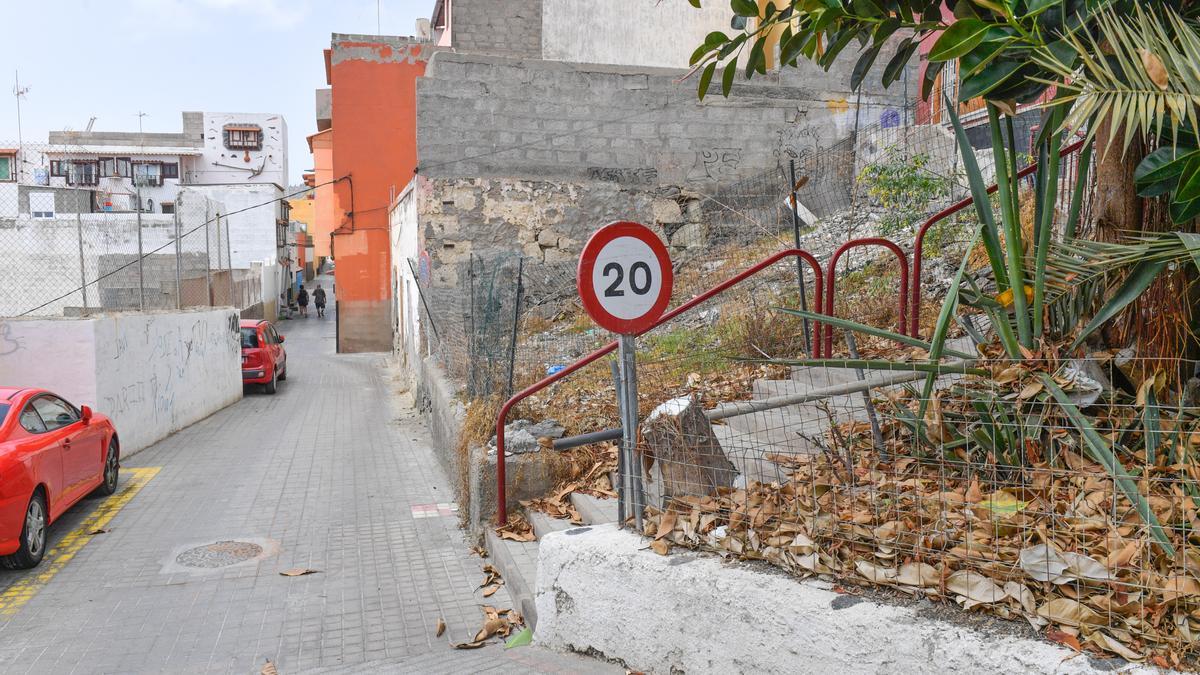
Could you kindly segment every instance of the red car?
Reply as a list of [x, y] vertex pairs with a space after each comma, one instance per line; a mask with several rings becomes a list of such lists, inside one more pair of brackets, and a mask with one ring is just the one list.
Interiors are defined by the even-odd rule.
[[277, 383], [287, 379], [286, 353], [282, 345], [284, 337], [278, 334], [270, 322], [263, 320], [242, 320], [240, 324], [242, 345], [242, 372], [244, 384], [263, 384], [267, 394], [274, 394], [277, 390]]
[[42, 559], [47, 545], [47, 526], [83, 497], [95, 490], [108, 496], [116, 490], [119, 470], [119, 442], [115, 428], [107, 417], [94, 413], [86, 406], [79, 408], [43, 389], [0, 388], [0, 557], [0, 565], [12, 569], [35, 567]]

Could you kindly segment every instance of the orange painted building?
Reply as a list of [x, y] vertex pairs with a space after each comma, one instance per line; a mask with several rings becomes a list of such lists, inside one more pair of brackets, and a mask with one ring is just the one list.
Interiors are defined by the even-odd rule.
[[[318, 192], [316, 208], [319, 233], [329, 216], [332, 224], [330, 253], [335, 260], [338, 340], [339, 352], [388, 351], [392, 348], [392, 289], [388, 211], [392, 195], [409, 182], [417, 168], [415, 91], [417, 78], [423, 75], [429, 47], [410, 38], [335, 34], [325, 55], [326, 79], [331, 88], [330, 128], [311, 137], [315, 163], [314, 184], [334, 180], [331, 196]], [[328, 152], [329, 178], [322, 177], [323, 152]]]
[[312, 222], [309, 231], [313, 240], [316, 261], [318, 265], [331, 255], [331, 234], [337, 225], [337, 204], [332, 181], [334, 177], [332, 160], [333, 146], [333, 130], [330, 128], [307, 137], [314, 161], [312, 184], [316, 186], [313, 191], [313, 207]]

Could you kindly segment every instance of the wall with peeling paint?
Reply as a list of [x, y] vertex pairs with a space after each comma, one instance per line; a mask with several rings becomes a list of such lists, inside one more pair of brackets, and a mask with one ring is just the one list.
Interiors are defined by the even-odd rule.
[[350, 177], [334, 185], [333, 241], [332, 254], [337, 263], [339, 351], [388, 351], [392, 345], [390, 250], [388, 230], [388, 211], [392, 197], [413, 177], [416, 166], [416, 80], [423, 75], [430, 46], [406, 38], [334, 34], [330, 57], [333, 126], [332, 177]]

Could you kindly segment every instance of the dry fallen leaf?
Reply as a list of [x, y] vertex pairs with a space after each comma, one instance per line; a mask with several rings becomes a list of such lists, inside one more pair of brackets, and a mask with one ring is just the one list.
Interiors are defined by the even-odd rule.
[[443, 635], [446, 629], [446, 625], [443, 619], [439, 618], [436, 626], [435, 637], [439, 637]]
[[466, 643], [452, 643], [452, 647], [455, 649], [461, 649], [465, 650], [470, 649], [477, 649], [482, 647], [487, 643], [483, 642], [468, 642]]
[[474, 638], [473, 642], [480, 642], [493, 636], [503, 629], [509, 622], [498, 618], [487, 620], [484, 625], [477, 633]]
[[655, 535], [655, 540], [661, 540], [673, 531], [677, 520], [677, 514], [673, 511], [668, 511], [661, 516], [659, 521], [657, 531]]
[[486, 598], [491, 596], [499, 590], [500, 586], [498, 585], [491, 585], [485, 588], [482, 595]]
[[666, 541], [662, 539], [657, 539], [651, 543], [650, 548], [656, 553], [663, 556], [667, 555], [670, 549], [670, 544]]
[[1068, 626], [1077, 627], [1084, 624], [1098, 625], [1104, 623], [1104, 618], [1089, 608], [1070, 598], [1057, 598], [1039, 607], [1037, 611], [1038, 615], [1046, 619]]
[[1046, 637], [1050, 640], [1068, 647], [1077, 652], [1081, 652], [1082, 648], [1076, 636], [1075, 636], [1052, 626], [1047, 629]]
[[268, 658], [260, 671], [260, 675], [278, 675], [278, 671], [275, 665], [274, 665]]
[[318, 573], [321, 571], [319, 570], [304, 568], [292, 568], [279, 572], [280, 575], [290, 577], [295, 577]]

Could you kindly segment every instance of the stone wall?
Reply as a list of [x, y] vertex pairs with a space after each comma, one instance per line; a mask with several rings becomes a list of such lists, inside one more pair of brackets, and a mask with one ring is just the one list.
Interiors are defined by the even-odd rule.
[[455, 0], [452, 4], [452, 45], [455, 50], [514, 56], [525, 58], [542, 58], [542, 0]]

